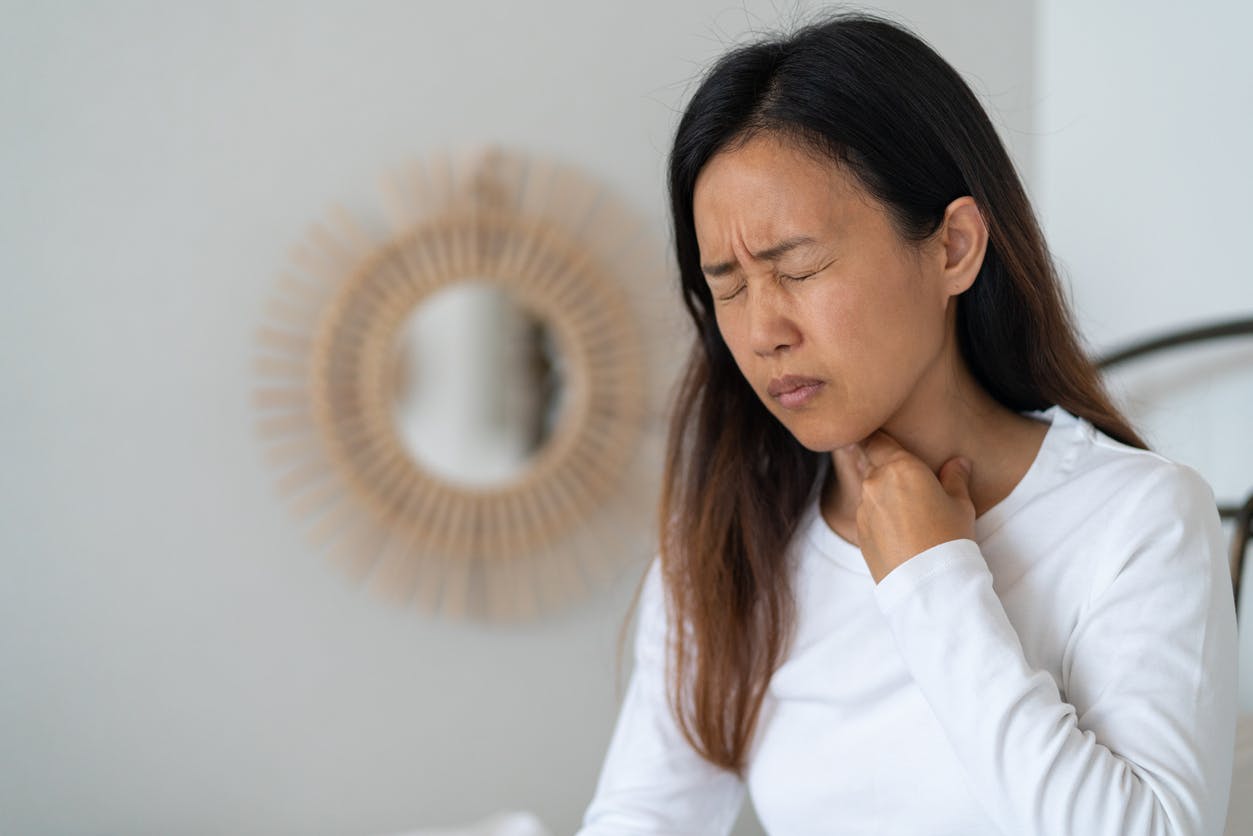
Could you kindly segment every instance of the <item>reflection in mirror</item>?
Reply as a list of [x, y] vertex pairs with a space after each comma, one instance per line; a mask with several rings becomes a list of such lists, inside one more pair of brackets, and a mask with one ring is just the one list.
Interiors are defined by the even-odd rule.
[[561, 361], [552, 328], [516, 302], [508, 290], [496, 283], [475, 280], [457, 282], [430, 296], [409, 315], [398, 336], [393, 418], [405, 447], [424, 468], [448, 481], [474, 487], [498, 486], [520, 475], [552, 434], [560, 413], [564, 389]]

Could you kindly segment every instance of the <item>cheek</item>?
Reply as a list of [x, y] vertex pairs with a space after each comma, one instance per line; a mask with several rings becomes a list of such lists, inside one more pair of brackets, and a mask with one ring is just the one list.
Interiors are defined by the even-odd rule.
[[876, 324], [882, 314], [876, 308], [874, 299], [852, 284], [844, 284], [822, 289], [821, 293], [807, 301], [807, 306], [812, 313], [809, 330], [815, 340], [825, 348], [835, 350], [836, 356], [855, 365], [873, 354], [882, 332]]
[[735, 317], [720, 309], [715, 309], [715, 321], [722, 339], [738, 366], [743, 370], [743, 364], [746, 350], [745, 335], [739, 327]]
[[832, 285], [815, 308], [822, 311], [821, 329], [827, 342], [838, 345], [846, 356], [859, 359], [871, 365], [892, 361], [893, 356], [916, 347], [918, 343], [927, 341], [936, 327], [935, 316], [908, 276], [887, 267], [879, 270], [867, 271], [861, 279]]
[[924, 363], [933, 339], [929, 325], [924, 323], [913, 305], [871, 294], [867, 296], [844, 292], [838, 301], [823, 305], [821, 323], [815, 321], [815, 341], [825, 368], [845, 393], [841, 410], [848, 410], [852, 402], [877, 414], [883, 399], [891, 400], [899, 396], [901, 386], [914, 377], [914, 370]]

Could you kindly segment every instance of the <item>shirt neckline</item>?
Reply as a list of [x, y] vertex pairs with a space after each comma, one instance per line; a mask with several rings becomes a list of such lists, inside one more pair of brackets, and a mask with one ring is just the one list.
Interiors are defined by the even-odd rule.
[[[1049, 427], [1034, 459], [1026, 472], [1009, 494], [975, 519], [975, 539], [981, 543], [993, 534], [1016, 512], [1047, 486], [1047, 482], [1059, 473], [1066, 447], [1063, 429], [1074, 424], [1080, 419], [1057, 405], [1045, 409], [1021, 412], [1022, 416], [1049, 423]], [[811, 544], [820, 552], [837, 563], [867, 576], [870, 574], [859, 548], [846, 540], [832, 529], [819, 511], [819, 499], [815, 498], [810, 504], [801, 525]]]

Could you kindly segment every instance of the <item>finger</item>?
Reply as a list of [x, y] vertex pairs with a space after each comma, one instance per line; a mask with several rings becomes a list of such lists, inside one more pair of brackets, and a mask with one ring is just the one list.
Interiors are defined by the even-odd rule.
[[963, 457], [954, 457], [946, 462], [941, 468], [939, 475], [939, 480], [946, 493], [956, 499], [970, 500], [969, 481], [972, 469], [969, 461]]
[[871, 434], [866, 440], [860, 444], [870, 464], [876, 466], [885, 462], [893, 455], [905, 450], [899, 443], [884, 431], [880, 429]]

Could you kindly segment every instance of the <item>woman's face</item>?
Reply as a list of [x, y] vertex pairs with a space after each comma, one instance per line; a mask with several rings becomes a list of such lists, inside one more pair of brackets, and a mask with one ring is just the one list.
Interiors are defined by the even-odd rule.
[[930, 241], [917, 248], [898, 236], [885, 211], [838, 164], [821, 160], [765, 132], [714, 156], [699, 174], [694, 191], [694, 218], [703, 272], [712, 292], [717, 325], [741, 372], [770, 411], [811, 451], [830, 451], [862, 440], [906, 409], [913, 417], [944, 406], [935, 399], [944, 388], [945, 352], [953, 351], [948, 311], [952, 282], [944, 270], [945, 254]]

